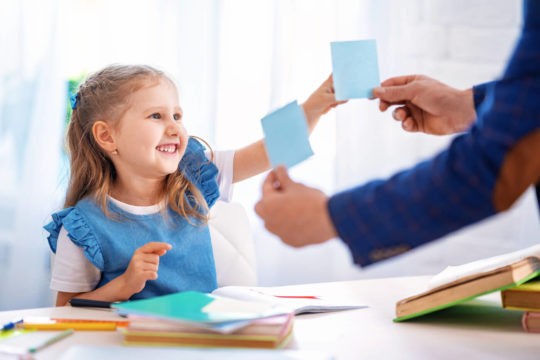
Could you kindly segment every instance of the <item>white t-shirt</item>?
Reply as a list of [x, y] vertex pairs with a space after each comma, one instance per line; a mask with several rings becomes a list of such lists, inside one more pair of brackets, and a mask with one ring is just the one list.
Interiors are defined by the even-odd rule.
[[[76, 245], [69, 239], [67, 231], [62, 227], [59, 233], [57, 244], [56, 256], [54, 258], [50, 287], [52, 290], [65, 292], [85, 292], [92, 291], [99, 282], [101, 275], [100, 270], [96, 267], [85, 257], [82, 249]], [[213, 161], [219, 171], [217, 177], [220, 193], [219, 199], [223, 201], [229, 201], [232, 197], [233, 187], [232, 183], [233, 175], [233, 169], [234, 151], [215, 151]], [[123, 210], [138, 215], [143, 215], [152, 214], [160, 211], [160, 205], [144, 206], [135, 206], [123, 203], [113, 198], [108, 198]], [[210, 158], [209, 153], [206, 157]]]

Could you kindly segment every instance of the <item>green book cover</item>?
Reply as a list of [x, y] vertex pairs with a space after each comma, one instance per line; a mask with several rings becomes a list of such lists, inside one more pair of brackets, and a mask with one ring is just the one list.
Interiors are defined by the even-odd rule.
[[413, 296], [399, 301], [396, 305], [396, 313], [395, 322], [399, 322], [409, 320], [453, 306], [496, 291], [503, 291], [520, 285], [534, 278], [540, 276], [540, 259], [535, 257], [528, 257], [516, 262], [487, 271], [477, 273], [466, 276]]
[[140, 315], [163, 319], [184, 321], [195, 323], [222, 323], [257, 319], [280, 314], [287, 313], [283, 309], [269, 304], [244, 301], [219, 297], [204, 293], [195, 291], [187, 291], [141, 300], [133, 300], [112, 305], [121, 315]]
[[393, 322], [399, 322], [408, 320], [431, 313], [451, 307], [474, 299], [481, 296], [486, 295], [490, 293], [498, 291], [502, 291], [506, 289], [512, 288], [540, 275], [540, 271], [538, 271], [526, 278], [515, 283], [514, 283], [485, 291], [473, 294], [473, 295], [462, 298], [437, 306], [436, 306], [408, 315], [394, 318]]

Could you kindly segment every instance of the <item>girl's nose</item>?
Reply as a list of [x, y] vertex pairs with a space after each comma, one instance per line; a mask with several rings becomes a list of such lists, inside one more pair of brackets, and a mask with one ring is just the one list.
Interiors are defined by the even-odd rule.
[[179, 134], [179, 128], [177, 124], [175, 123], [169, 123], [168, 128], [167, 126], [166, 134], [169, 136], [178, 136]]

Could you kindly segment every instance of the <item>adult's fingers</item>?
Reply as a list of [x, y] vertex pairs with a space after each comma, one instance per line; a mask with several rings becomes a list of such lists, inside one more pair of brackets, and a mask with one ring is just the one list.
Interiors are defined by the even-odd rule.
[[379, 108], [381, 112], [383, 112], [387, 110], [391, 105], [390, 103], [382, 100], [380, 100], [379, 103]]
[[276, 191], [277, 183], [276, 175], [274, 170], [273, 170], [268, 173], [268, 174], [263, 183], [262, 190], [263, 196], [273, 192]]
[[408, 84], [415, 80], [419, 79], [419, 75], [403, 75], [405, 76], [400, 76], [394, 77], [387, 79], [381, 83], [381, 86], [385, 87], [390, 86], [400, 86]]
[[401, 124], [403, 129], [408, 132], [417, 132], [419, 131], [419, 127], [417, 122], [411, 117], [410, 116], [403, 120]]
[[274, 170], [275, 172], [276, 180], [279, 184], [280, 189], [285, 189], [289, 187], [293, 182], [293, 181], [289, 176], [285, 167], [281, 166], [279, 166]]
[[373, 95], [377, 98], [388, 103], [395, 103], [409, 101], [413, 99], [416, 95], [416, 87], [412, 84], [405, 84], [407, 85], [402, 85], [382, 87], [378, 87], [373, 90]]
[[404, 121], [406, 118], [411, 116], [410, 110], [408, 107], [404, 106], [403, 107], [399, 107], [394, 110], [392, 114], [393, 118], [398, 121]]

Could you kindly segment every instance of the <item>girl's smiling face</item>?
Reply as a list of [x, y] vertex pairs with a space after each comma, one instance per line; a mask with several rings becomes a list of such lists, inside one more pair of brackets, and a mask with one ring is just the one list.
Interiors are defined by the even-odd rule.
[[113, 134], [117, 148], [117, 155], [112, 155], [114, 165], [119, 176], [130, 177], [136, 176], [144, 178], [156, 179], [163, 178], [167, 175], [177, 171], [179, 163], [187, 147], [188, 135], [182, 123], [182, 110], [179, 104], [177, 89], [168, 79], [160, 79], [157, 83], [150, 83], [131, 94], [128, 99], [127, 109], [120, 118]]

